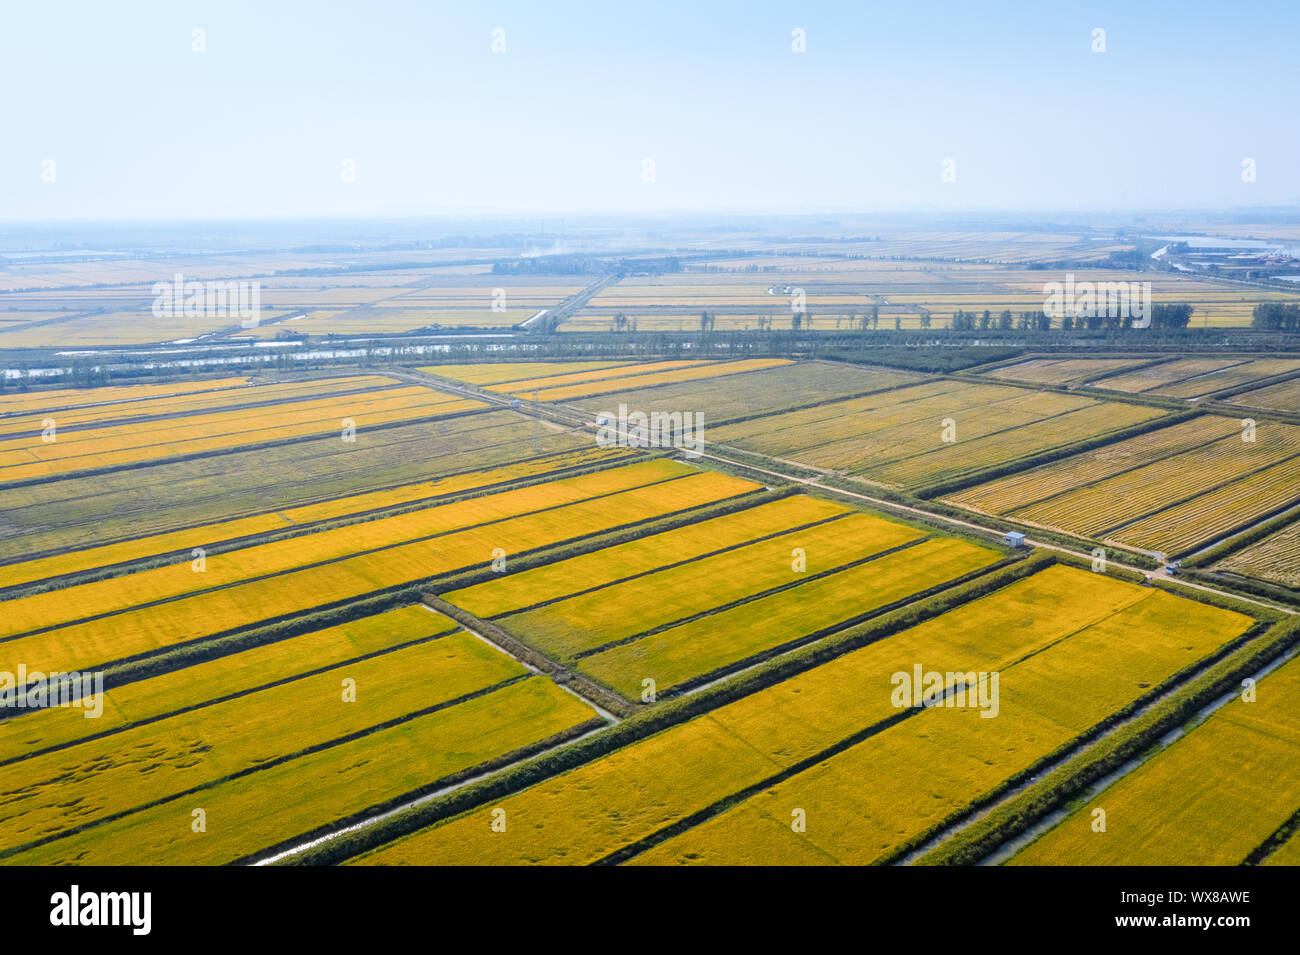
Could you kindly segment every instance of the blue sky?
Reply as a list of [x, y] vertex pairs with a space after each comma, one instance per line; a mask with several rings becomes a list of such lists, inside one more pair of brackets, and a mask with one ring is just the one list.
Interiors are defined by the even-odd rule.
[[[287, 2], [11, 3], [0, 26], [0, 220], [272, 218], [524, 213], [1046, 210], [1224, 207], [1300, 203], [1300, 123], [1296, 122], [1300, 4], [1104, 3], [580, 3]], [[1093, 29], [1106, 30], [1106, 53], [1091, 52]], [[1244, 158], [1256, 160], [1256, 182], [1241, 182]], [[941, 181], [942, 161], [956, 160], [956, 182]], [[791, 50], [794, 29], [806, 31], [806, 53]], [[192, 52], [195, 28], [205, 30], [206, 52]], [[504, 30], [505, 52], [492, 52], [492, 30]], [[343, 160], [353, 160], [356, 181], [343, 182]], [[41, 181], [46, 159], [54, 159], [54, 182]], [[644, 182], [645, 160], [654, 162], [654, 182]]]

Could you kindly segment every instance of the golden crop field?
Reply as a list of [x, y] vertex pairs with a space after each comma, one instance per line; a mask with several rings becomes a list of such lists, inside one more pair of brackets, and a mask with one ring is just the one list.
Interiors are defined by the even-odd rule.
[[459, 628], [453, 621], [422, 606], [405, 606], [196, 664], [189, 667], [105, 690], [101, 715], [89, 722], [80, 708], [48, 708], [23, 715], [20, 733], [7, 734], [0, 744], [0, 765], [22, 759], [36, 753], [176, 713], [271, 686], [316, 671], [434, 637], [448, 635]]
[[497, 385], [508, 382], [514, 382], [549, 376], [629, 366], [629, 362], [593, 361], [575, 361], [571, 362], [511, 362], [437, 365], [422, 367], [417, 370], [481, 386]]
[[750, 658], [839, 628], [954, 579], [988, 567], [998, 559], [998, 553], [959, 540], [941, 539], [924, 542], [743, 603], [602, 650], [582, 659], [577, 668], [633, 700], [644, 687], [644, 680], [652, 679], [659, 692], [669, 692]]
[[1202, 375], [1189, 378], [1157, 389], [1148, 393], [1170, 397], [1195, 398], [1281, 375], [1300, 371], [1300, 359], [1255, 359]]
[[1227, 403], [1241, 406], [1294, 413], [1300, 410], [1300, 376], [1272, 385], [1242, 393], [1225, 399]]
[[[235, 698], [219, 698], [150, 721], [134, 718], [93, 741], [32, 755], [0, 767], [0, 776], [18, 780], [26, 798], [0, 811], [0, 828], [17, 861], [141, 856], [140, 838], [167, 836], [168, 852], [144, 849], [155, 862], [211, 861], [220, 852], [228, 862], [493, 757], [591, 721], [595, 712], [548, 681], [528, 677], [524, 668], [503, 653], [418, 607], [370, 620], [314, 636], [342, 636], [352, 658], [249, 690]], [[253, 649], [253, 660], [220, 661], [228, 678], [286, 657]], [[188, 823], [197, 788], [215, 839], [193, 839]], [[401, 772], [383, 756], [389, 742], [407, 759], [418, 745], [430, 753]], [[260, 774], [271, 771], [298, 796], [291, 809]], [[357, 729], [380, 728], [368, 735], [370, 758], [358, 759]], [[365, 640], [372, 654], [358, 659], [354, 635]], [[345, 681], [352, 681], [356, 698], [344, 699]], [[74, 809], [63, 799], [75, 789]], [[172, 800], [188, 793], [183, 805]]]
[[[473, 508], [484, 521], [456, 530], [438, 524], [439, 508], [386, 519], [418, 537], [392, 539], [383, 521], [373, 521], [247, 549], [259, 559], [256, 565], [233, 551], [210, 558], [206, 573], [194, 573], [189, 562], [12, 601], [21, 616], [10, 623], [7, 633], [25, 626], [53, 627], [3, 642], [0, 659], [12, 673], [19, 662], [38, 671], [82, 669], [163, 649], [218, 633], [476, 566], [489, 567], [497, 548], [513, 555], [755, 491], [752, 483], [666, 461], [654, 461], [572, 479], [572, 504], [545, 506], [546, 490], [563, 500], [563, 490], [545, 485], [497, 495], [446, 506], [461, 515]], [[58, 626], [54, 621], [82, 619], [88, 604], [76, 605], [83, 595], [102, 608], [121, 607], [111, 615]], [[190, 594], [197, 588], [218, 586], [218, 576], [230, 585]], [[541, 507], [529, 514], [525, 502], [530, 496]], [[136, 606], [135, 601], [161, 599], [166, 602]]]
[[[1245, 360], [1238, 358], [1187, 358], [1147, 365], [1134, 371], [1108, 377], [1092, 382], [1095, 387], [1133, 393], [1169, 394], [1171, 389], [1191, 390], [1189, 397], [1197, 396], [1200, 382], [1217, 380], [1218, 376], [1245, 364]], [[1206, 390], [1215, 390], [1213, 386], [1206, 385]]]
[[234, 448], [244, 445], [336, 432], [342, 437], [350, 421], [354, 430], [376, 425], [438, 415], [451, 415], [486, 407], [480, 402], [452, 397], [418, 386], [384, 389], [372, 396], [361, 394], [297, 401], [278, 409], [256, 408], [211, 413], [59, 433], [56, 429], [48, 441], [44, 434], [0, 441], [0, 482], [4, 483], [57, 476], [78, 471]]
[[1113, 535], [1116, 540], [1171, 554], [1187, 553], [1203, 543], [1223, 537], [1226, 527], [1230, 530], [1248, 526], [1278, 511], [1288, 508], [1300, 500], [1300, 460], [1292, 457], [1280, 463], [1226, 483], [1174, 506], [1122, 527]]
[[[590, 474], [355, 523], [268, 543], [255, 544], [211, 555], [200, 572], [194, 570], [188, 553], [168, 565], [8, 601], [11, 614], [0, 626], [0, 637], [46, 628], [60, 622], [114, 612], [195, 591], [222, 587], [244, 580], [281, 573], [291, 569], [486, 524], [509, 517], [539, 512], [565, 504], [671, 479], [690, 473], [681, 465], [665, 460], [633, 464]], [[68, 607], [75, 607], [76, 616], [69, 616]]]
[[[0, 766], [0, 784], [6, 792], [21, 791], [25, 798], [0, 808], [0, 830], [5, 847], [21, 846], [73, 826], [84, 825], [298, 752], [323, 740], [335, 739], [500, 683], [519, 675], [519, 666], [508, 657], [464, 632], [347, 664], [342, 670], [309, 675], [242, 697], [123, 730], [113, 740], [112, 755], [106, 759], [99, 739]], [[96, 772], [75, 788], [78, 799], [68, 807], [68, 790], [58, 782], [84, 776], [92, 765]], [[343, 700], [342, 679], [356, 681], [356, 704]], [[312, 714], [308, 719], [294, 719], [294, 714]]]
[[[1097, 636], [1082, 641], [1072, 666], [1090, 671], [1087, 654], [1103, 646], [1137, 667], [1108, 670], [1104, 685], [1084, 696], [1094, 708], [1139, 692], [1140, 681], [1190, 659], [1249, 623], [1248, 618], [1057, 564], [911, 628], [872, 643], [495, 802], [510, 821], [505, 833], [490, 832], [488, 807], [470, 811], [385, 845], [357, 859], [363, 864], [583, 864], [597, 861], [704, 810], [898, 714], [890, 698], [892, 673], [911, 670], [917, 660], [938, 671], [1002, 670], [1021, 665], [1095, 627]], [[1145, 625], [1161, 621], [1150, 663], [1128, 637], [1128, 628], [1105, 621], [1131, 611]], [[1176, 624], [1185, 609], [1207, 628], [1192, 644]], [[1058, 672], [1050, 673], [1050, 698], [1060, 699]], [[871, 793], [871, 782], [859, 779], [858, 794]], [[1083, 699], [1067, 706], [1087, 708]]]
[[962, 438], [959, 424], [958, 439], [946, 447], [932, 451], [923, 451], [907, 458], [884, 463], [871, 472], [873, 477], [884, 482], [904, 486], [916, 486], [923, 483], [964, 477], [985, 468], [1004, 464], [1066, 444], [1152, 421], [1163, 416], [1160, 410], [1141, 406], [1101, 404], [1038, 419], [1025, 425], [987, 434], [978, 434], [985, 429], [980, 425], [975, 437]]
[[1004, 386], [935, 381], [854, 399], [825, 403], [808, 409], [767, 416], [710, 429], [708, 440], [819, 468], [864, 476], [882, 483], [911, 487], [957, 476], [1160, 417], [1166, 412], [1154, 408], [1097, 401], [1090, 398]]
[[248, 378], [241, 376], [225, 378], [175, 382], [155, 385], [131, 385], [84, 389], [68, 389], [64, 388], [0, 392], [0, 414], [7, 415], [43, 410], [66, 409], [119, 402], [127, 402], [178, 395], [188, 395], [248, 385]]
[[[1119, 449], [1107, 448], [1046, 465], [1041, 468], [951, 496], [952, 503], [977, 506], [1033, 524], [1057, 528], [1086, 537], [1109, 538], [1138, 547], [1174, 554], [1222, 537], [1300, 499], [1300, 428], [1276, 422], [1259, 422], [1252, 441], [1246, 441], [1239, 422], [1219, 418], [1208, 424], [1199, 419], [1166, 429], [1172, 433], [1151, 432], [1130, 443], [1135, 452], [1131, 457], [1115, 453], [1094, 468], [1096, 457]], [[1217, 431], [1228, 431], [1227, 436], [1204, 440]], [[1016, 499], [1020, 493], [1035, 499]]]
[[[173, 799], [14, 855], [8, 861], [24, 865], [95, 864], [213, 865], [230, 863], [387, 802], [410, 795], [433, 783], [568, 734], [595, 720], [595, 711], [545, 678], [533, 676], [374, 732], [207, 786], [189, 798]], [[193, 798], [201, 798], [209, 825], [203, 839], [196, 839], [190, 828]]]
[[1099, 481], [1187, 451], [1205, 446], [1215, 441], [1240, 432], [1239, 424], [1227, 418], [1206, 415], [1198, 417], [1121, 441], [1004, 477], [949, 495], [945, 500], [960, 506], [1002, 515], [1074, 489], [1091, 481]]
[[1138, 392], [1151, 391], [1191, 378], [1240, 364], [1240, 359], [1181, 359], [1177, 361], [1165, 361], [1128, 373], [1102, 379], [1092, 384], [1098, 388], [1109, 388], [1113, 391], [1127, 391]]
[[[626, 640], [772, 590], [800, 584], [802, 575], [816, 577], [923, 538], [926, 532], [847, 510], [834, 519], [639, 576], [497, 620], [500, 626], [558, 659], [571, 660], [611, 645], [627, 646]], [[624, 609], [629, 605], [644, 608], [631, 618]]]
[[640, 385], [633, 379], [628, 381], [628, 389], [575, 402], [594, 413], [617, 408], [620, 403], [647, 413], [654, 411], [694, 411], [704, 415], [706, 435], [717, 425], [731, 420], [790, 409], [824, 404], [843, 398], [878, 392], [926, 380], [922, 374], [897, 369], [823, 361], [803, 361], [758, 370], [739, 376], [728, 376], [676, 383]]
[[607, 394], [631, 387], [644, 387], [740, 374], [787, 364], [787, 359], [745, 359], [726, 362], [712, 362], [643, 375], [633, 374], [636, 366], [623, 369], [625, 375], [582, 384], [563, 385], [538, 389], [527, 388], [525, 383], [517, 383], [510, 394], [539, 401], [570, 401], [576, 398]]
[[951, 503], [1089, 537], [1107, 539], [1168, 554], [1178, 554], [1223, 537], [1300, 500], [1300, 429], [1276, 421], [1257, 422], [1252, 436], [1237, 419], [1205, 416], [979, 485], [946, 497]]
[[9, 587], [161, 555], [172, 555], [176, 561], [189, 562], [191, 550], [265, 533], [412, 503], [543, 475], [559, 470], [618, 460], [629, 455], [616, 449], [592, 448], [581, 451], [567, 452], [480, 471], [470, 471], [435, 480], [343, 497], [320, 503], [132, 539], [113, 544], [21, 562], [0, 565], [0, 587]]
[[10, 561], [255, 515], [474, 470], [504, 465], [526, 458], [592, 447], [591, 436], [544, 424], [511, 411], [500, 410], [357, 431], [355, 443], [342, 442], [338, 433], [252, 450], [234, 449], [218, 455], [144, 463], [129, 469], [0, 488], [0, 504], [7, 533], [0, 535], [0, 556]]
[[844, 516], [848, 510], [841, 505], [806, 495], [793, 495], [748, 507], [724, 515], [530, 569], [445, 594], [445, 599], [481, 618], [494, 618], [557, 600], [585, 590], [605, 586], [668, 566], [719, 552], [765, 537], [812, 526]]
[[565, 386], [607, 381], [613, 379], [635, 378], [644, 375], [711, 364], [701, 360], [674, 360], [669, 361], [640, 363], [599, 370], [590, 370], [532, 378], [499, 385], [486, 385], [484, 390], [516, 394], [524, 394]]
[[357, 376], [351, 377], [226, 388], [211, 392], [150, 399], [135, 399], [66, 410], [46, 409], [27, 415], [13, 414], [0, 417], [0, 435], [41, 432], [49, 418], [66, 434], [68, 429], [129, 419], [203, 413], [248, 405], [295, 401], [307, 397], [364, 391], [375, 391], [400, 385], [397, 380], [381, 376]]
[[[1070, 864], [1075, 865], [1180, 865], [1191, 859], [1202, 865], [1239, 865], [1300, 809], [1300, 663], [1292, 661], [1258, 681], [1254, 702], [1234, 699], [1108, 788], [1091, 797], [1063, 821], [1015, 855], [1010, 865]], [[1105, 812], [1105, 831], [1093, 831], [1095, 809]]]
[[1084, 359], [1035, 358], [992, 369], [985, 373], [990, 377], [1047, 385], [1066, 386], [1077, 384], [1147, 363], [1149, 359], [1135, 358]]
[[1231, 572], [1275, 582], [1291, 588], [1300, 589], [1300, 522], [1294, 522], [1231, 554], [1217, 563], [1213, 569]]
[[[1000, 671], [997, 715], [986, 720], [980, 707], [930, 707], [718, 814], [706, 822], [657, 845], [635, 860], [645, 864], [763, 864], [779, 858], [785, 864], [875, 864], [1063, 745], [1088, 730], [1156, 684], [1245, 631], [1253, 621], [1247, 617], [1155, 591], [1143, 599]], [[794, 832], [790, 822], [795, 808], [803, 811], [806, 831]], [[1141, 647], [1134, 645], [1133, 633], [1145, 635]]]

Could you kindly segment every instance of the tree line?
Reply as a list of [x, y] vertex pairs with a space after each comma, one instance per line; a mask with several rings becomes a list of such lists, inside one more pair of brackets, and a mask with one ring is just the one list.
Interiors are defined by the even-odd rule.
[[1264, 329], [1291, 332], [1300, 331], [1300, 304], [1271, 302], [1258, 304], [1252, 312], [1252, 327]]

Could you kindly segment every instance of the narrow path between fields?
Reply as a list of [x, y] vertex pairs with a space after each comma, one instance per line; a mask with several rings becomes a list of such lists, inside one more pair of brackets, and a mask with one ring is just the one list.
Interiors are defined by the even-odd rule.
[[[702, 457], [835, 494], [843, 495], [867, 502], [878, 508], [904, 512], [1000, 539], [1005, 535], [1002, 531], [936, 512], [824, 484], [815, 478], [799, 476], [751, 464], [721, 455], [701, 452]], [[1107, 559], [1113, 566], [1154, 579], [1173, 580], [1180, 586], [1293, 615], [1300, 610], [1189, 580], [1168, 575], [1164, 567], [1150, 570]], [[513, 399], [493, 393], [479, 391], [432, 375], [396, 374], [403, 379], [436, 386], [461, 395], [509, 407]], [[557, 405], [544, 405], [545, 411], [564, 418], [576, 427], [596, 430], [595, 418], [573, 409]], [[1027, 545], [1070, 555], [1089, 561], [1093, 559], [1091, 553], [1028, 537], [1024, 540]], [[547, 417], [535, 403], [522, 401], [516, 410], [543, 419]]]

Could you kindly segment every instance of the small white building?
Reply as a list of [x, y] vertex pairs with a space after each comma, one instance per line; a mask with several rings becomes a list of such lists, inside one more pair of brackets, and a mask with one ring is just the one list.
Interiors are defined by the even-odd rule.
[[1025, 546], [1025, 534], [1017, 531], [1006, 532], [1004, 539], [1005, 543], [1012, 547], [1021, 547]]

